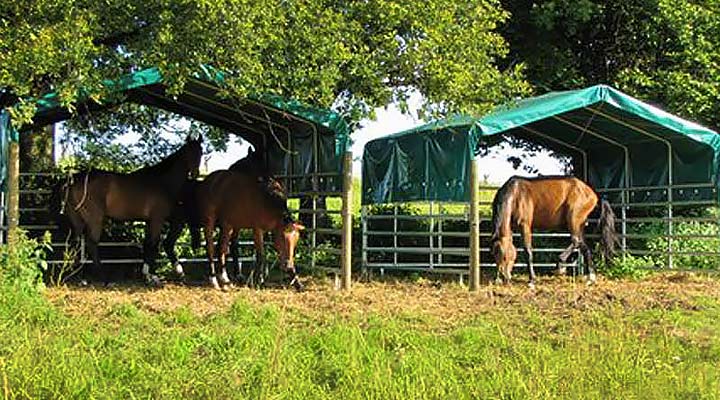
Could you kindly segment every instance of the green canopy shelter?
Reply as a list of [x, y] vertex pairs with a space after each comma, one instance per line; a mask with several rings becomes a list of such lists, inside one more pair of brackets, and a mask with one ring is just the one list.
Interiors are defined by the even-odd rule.
[[720, 136], [714, 131], [675, 116], [606, 85], [598, 85], [579, 90], [556, 92], [519, 101], [480, 118], [457, 116], [377, 139], [366, 144], [363, 159], [363, 204], [376, 204], [425, 200], [469, 202], [469, 164], [480, 151], [482, 142], [491, 143], [507, 135], [514, 135], [573, 157], [575, 174], [584, 179], [597, 189], [612, 194], [614, 189], [632, 188], [631, 198], [625, 202], [660, 201], [717, 201], [718, 167], [720, 160]]
[[[322, 244], [317, 236], [321, 229], [316, 223], [317, 217], [329, 212], [316, 206], [322, 196], [343, 197], [343, 210], [350, 210], [348, 191], [351, 186], [350, 126], [341, 115], [328, 110], [313, 107], [277, 96], [261, 95], [244, 98], [230, 98], [223, 93], [225, 74], [204, 65], [198, 73], [188, 79], [181, 93], [168, 93], [165, 79], [158, 68], [148, 68], [103, 83], [109, 88], [109, 95], [98, 102], [86, 97], [73, 106], [78, 113], [91, 113], [109, 109], [123, 102], [132, 102], [161, 108], [215, 126], [242, 137], [264, 152], [266, 162], [270, 172], [285, 179], [285, 186], [289, 196], [302, 198], [299, 214], [308, 218], [312, 223], [308, 225], [311, 259], [315, 265], [315, 253]], [[8, 194], [4, 205], [10, 230], [19, 225], [19, 204], [18, 139], [23, 132], [74, 117], [60, 102], [56, 93], [50, 93], [39, 99], [32, 99], [38, 106], [32, 124], [15, 130], [7, 110], [0, 110], [0, 180], [3, 192]], [[341, 256], [339, 264], [343, 272], [343, 288], [349, 289], [351, 240], [348, 233], [352, 226], [349, 212], [343, 212], [343, 229], [324, 229], [323, 235], [341, 235], [339, 249], [324, 249]], [[338, 269], [335, 263], [329, 269]]]
[[[340, 175], [342, 171], [342, 156], [349, 146], [350, 127], [340, 115], [331, 111], [313, 107], [277, 96], [264, 95], [243, 99], [234, 99], [219, 95], [223, 87], [224, 75], [211, 67], [203, 66], [197, 75], [189, 79], [181, 94], [171, 95], [167, 93], [162, 74], [157, 68], [145, 69], [104, 83], [110, 88], [110, 96], [99, 103], [89, 99], [74, 106], [78, 112], [94, 112], [112, 107], [121, 102], [133, 102], [157, 107], [219, 127], [231, 133], [239, 135], [257, 147], [265, 148], [267, 154], [268, 166], [273, 173], [292, 177], [290, 190], [295, 192], [305, 190], [340, 191], [342, 184], [340, 179], [322, 179], [314, 188], [308, 175], [313, 174]], [[38, 109], [31, 125], [22, 127], [20, 131], [32, 129], [71, 118], [70, 112], [59, 104], [57, 94], [51, 92], [37, 101]], [[0, 144], [3, 155], [0, 159], [0, 177], [4, 187], [7, 176], [7, 150], [9, 141], [17, 141], [19, 133], [13, 129], [7, 109], [0, 112]]]

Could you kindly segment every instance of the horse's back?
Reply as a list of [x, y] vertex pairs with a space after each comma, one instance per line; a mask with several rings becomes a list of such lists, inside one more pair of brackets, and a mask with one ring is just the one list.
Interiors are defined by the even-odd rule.
[[519, 199], [520, 204], [518, 207], [527, 209], [520, 212], [532, 213], [533, 225], [539, 228], [553, 228], [578, 219], [584, 221], [597, 204], [598, 199], [596, 194], [592, 188], [580, 179], [570, 176], [559, 176], [557, 177], [517, 178], [517, 183], [520, 194]]
[[221, 170], [209, 175], [198, 187], [197, 199], [200, 211], [200, 217], [206, 221], [211, 220], [218, 220], [223, 223], [227, 223], [237, 228], [252, 228], [256, 227], [267, 229], [274, 225], [278, 217], [283, 211], [267, 200], [263, 188], [254, 174], [235, 171]]

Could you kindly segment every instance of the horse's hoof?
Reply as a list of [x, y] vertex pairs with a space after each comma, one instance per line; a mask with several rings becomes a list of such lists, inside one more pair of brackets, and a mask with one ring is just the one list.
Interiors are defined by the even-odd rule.
[[303, 284], [298, 281], [295, 281], [292, 285], [294, 288], [296, 292], [300, 293], [305, 291], [305, 288]]
[[178, 262], [178, 263], [175, 264], [175, 271], [178, 276], [182, 279], [186, 278], [185, 277], [184, 268], [182, 264]]
[[557, 268], [554, 272], [555, 275], [558, 276], [563, 276], [567, 274], [567, 268], [564, 266], [559, 266], [559, 264]]
[[209, 279], [209, 281], [211, 286], [216, 290], [221, 290], [221, 288], [216, 277], [214, 276]]
[[536, 287], [535, 284], [536, 283], [530, 282], [528, 286], [531, 291], [534, 290], [535, 290]]
[[494, 284], [500, 285], [504, 282], [503, 281], [500, 277], [497, 277], [494, 282], [496, 283]]
[[146, 281], [149, 286], [156, 288], [162, 288], [164, 284], [163, 283], [161, 279], [156, 275], [152, 275], [148, 276]]
[[587, 284], [588, 286], [593, 285], [596, 283], [596, 277], [595, 273], [590, 273], [588, 277]]

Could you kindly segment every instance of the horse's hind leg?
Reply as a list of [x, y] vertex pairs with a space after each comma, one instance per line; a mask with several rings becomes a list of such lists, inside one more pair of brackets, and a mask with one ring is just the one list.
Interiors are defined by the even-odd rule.
[[264, 271], [265, 267], [264, 266], [265, 262], [264, 257], [264, 240], [263, 236], [264, 232], [259, 229], [253, 229], [253, 235], [256, 258], [254, 271], [252, 273], [252, 279], [248, 280], [249, 284], [253, 285], [253, 284], [257, 287], [261, 287], [264, 283], [265, 277]]
[[587, 266], [587, 274], [588, 279], [587, 283], [590, 285], [596, 283], [596, 275], [594, 269], [591, 251], [589, 247], [581, 235], [579, 245], [581, 250], [583, 254], [583, 258]]
[[214, 223], [211, 219], [210, 222], [206, 222], [204, 229], [206, 245], [206, 250], [209, 264], [210, 274], [209, 280], [212, 287], [219, 290], [220, 288], [219, 284], [217, 279], [215, 266], [214, 262], [215, 254], [215, 245], [213, 236], [214, 232]]
[[566, 268], [564, 265], [575, 250], [576, 251], [580, 246], [580, 242], [581, 240], [577, 235], [573, 234], [571, 237], [571, 244], [563, 250], [559, 256], [559, 260], [557, 264], [556, 271], [557, 275], [566, 275]]
[[239, 244], [238, 242], [239, 230], [235, 230], [232, 235], [230, 239], [230, 253], [233, 258], [233, 261], [235, 269], [235, 278], [238, 282], [242, 282], [246, 279], [242, 272], [242, 265], [240, 259]]
[[529, 272], [529, 286], [534, 289], [535, 286], [535, 279], [536, 279], [533, 262], [532, 239], [532, 232], [530, 226], [526, 224], [522, 228], [522, 234], [525, 253], [526, 255]]

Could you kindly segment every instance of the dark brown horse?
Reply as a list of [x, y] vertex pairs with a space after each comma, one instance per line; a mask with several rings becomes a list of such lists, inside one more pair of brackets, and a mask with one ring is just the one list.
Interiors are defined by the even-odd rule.
[[[532, 229], [546, 229], [550, 230], [563, 229], [571, 233], [571, 243], [560, 255], [560, 263], [565, 263], [574, 250], [580, 249], [588, 268], [588, 284], [594, 283], [596, 278], [592, 263], [591, 251], [585, 240], [583, 230], [589, 215], [598, 205], [598, 197], [594, 190], [582, 181], [573, 176], [529, 178], [512, 177], [498, 190], [493, 202], [493, 235], [491, 240], [492, 250], [498, 269], [498, 280], [501, 275], [509, 282], [517, 253], [512, 240], [512, 226], [517, 226], [521, 231], [530, 274], [530, 286], [534, 288], [535, 278], [532, 250]], [[601, 240], [602, 249], [607, 260], [611, 259], [617, 239], [614, 226], [614, 215], [609, 202], [602, 200], [599, 222], [602, 231]]]
[[[69, 220], [74, 236], [85, 234], [87, 247], [92, 257], [95, 268], [101, 272], [101, 263], [98, 250], [98, 245], [106, 217], [119, 221], [146, 221], [145, 240], [143, 246], [143, 274], [149, 283], [160, 284], [159, 278], [155, 274], [155, 260], [162, 227], [164, 223], [177, 203], [179, 195], [189, 176], [197, 177], [202, 154], [201, 139], [193, 140], [188, 136], [185, 143], [176, 151], [158, 164], [140, 169], [128, 174], [97, 170], [92, 170], [75, 174], [69, 182], [63, 185], [62, 192], [64, 196], [62, 210]], [[109, 274], [104, 273], [104, 280], [108, 284]]]
[[[170, 225], [163, 244], [164, 249], [177, 274], [184, 278], [184, 268], [178, 259], [175, 250], [176, 243], [182, 233], [184, 226], [188, 225], [191, 236], [191, 247], [197, 250], [200, 246], [200, 233], [201, 225], [195, 193], [199, 181], [193, 180], [188, 180], [182, 191], [179, 203], [169, 219]], [[281, 186], [275, 187], [280, 184], [271, 177], [264, 164], [261, 154], [251, 149], [246, 156], [232, 164], [228, 170], [248, 174], [254, 177], [259, 184], [265, 186], [267, 190], [283, 197], [282, 201], [286, 203], [287, 199]], [[236, 276], [237, 281], [245, 279], [242, 273], [239, 250], [236, 232], [230, 243], [230, 254], [233, 258], [234, 270], [231, 274]]]
[[231, 240], [236, 242], [239, 229], [252, 228], [257, 261], [251, 279], [255, 285], [261, 285], [265, 278], [264, 255], [264, 232], [269, 231], [273, 233], [274, 245], [279, 254], [281, 268], [291, 276], [291, 284], [298, 290], [302, 289], [294, 266], [294, 251], [300, 236], [300, 231], [306, 228], [301, 223], [292, 219], [288, 210], [285, 195], [279, 181], [269, 177], [267, 183], [259, 183], [256, 175], [226, 170], [220, 170], [213, 173], [197, 185], [196, 196], [200, 221], [204, 229], [208, 259], [210, 268], [210, 281], [214, 288], [220, 288], [215, 263], [215, 245], [213, 239], [216, 222], [221, 228], [219, 263], [219, 280], [224, 285], [230, 283], [226, 268], [226, 260]]

